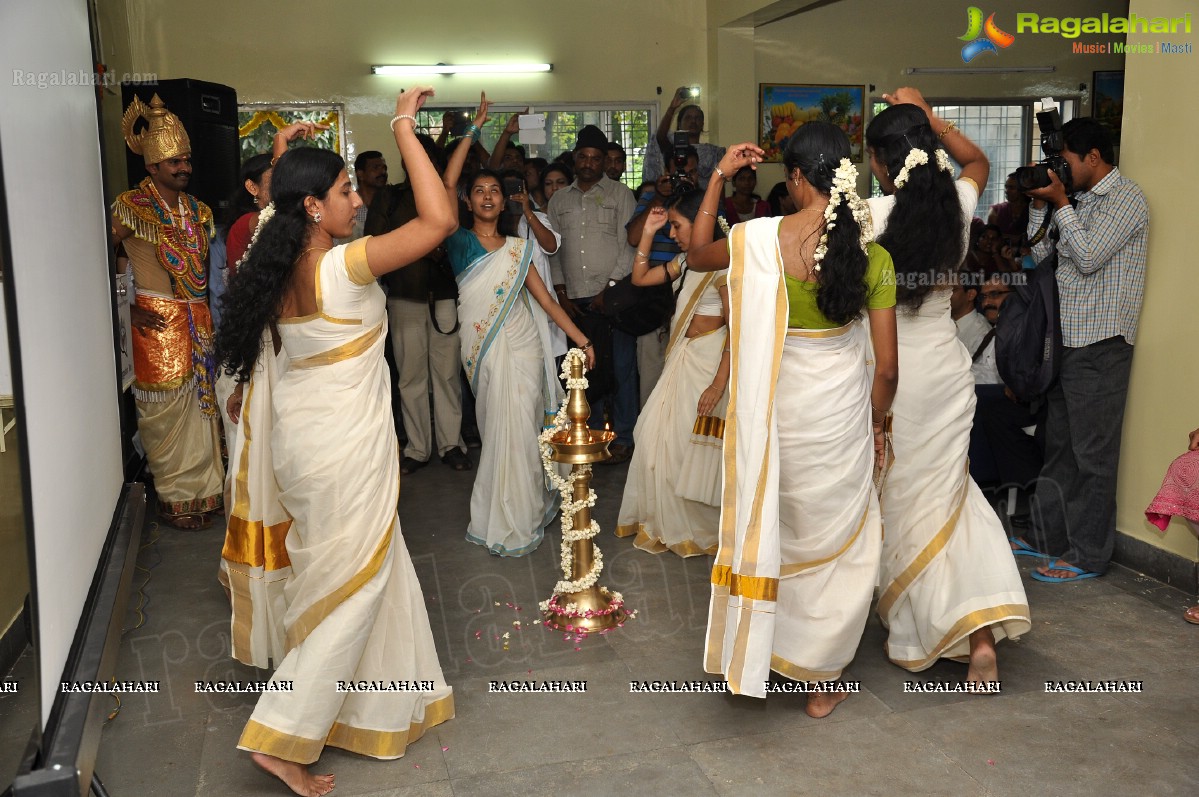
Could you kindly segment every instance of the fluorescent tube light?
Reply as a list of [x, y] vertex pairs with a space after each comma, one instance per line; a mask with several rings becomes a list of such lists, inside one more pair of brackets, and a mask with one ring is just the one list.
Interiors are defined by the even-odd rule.
[[552, 63], [519, 63], [517, 64], [464, 64], [452, 65], [442, 64], [420, 65], [372, 65], [371, 70], [372, 74], [390, 76], [410, 76], [484, 73], [493, 74], [509, 74], [542, 73], [552, 71]]
[[1051, 73], [1056, 70], [1056, 66], [1041, 66], [981, 67], [910, 67], [905, 70], [905, 74], [919, 75], [993, 74], [1016, 73]]

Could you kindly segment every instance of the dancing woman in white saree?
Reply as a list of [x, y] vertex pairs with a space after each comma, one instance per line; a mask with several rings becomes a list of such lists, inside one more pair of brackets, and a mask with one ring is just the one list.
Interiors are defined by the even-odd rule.
[[[505, 202], [497, 174], [483, 169], [472, 180], [466, 198], [473, 217], [472, 229], [456, 228], [445, 244], [458, 283], [461, 355], [467, 378], [476, 397], [476, 416], [483, 444], [472, 493], [466, 538], [500, 556], [520, 556], [537, 549], [558, 507], [559, 494], [546, 483], [537, 436], [558, 410], [562, 392], [553, 359], [549, 323], [551, 319], [586, 353], [589, 368], [595, 364], [591, 344], [560, 307], [532, 265], [533, 245], [552, 255], [558, 242], [530, 207], [526, 192], [517, 196], [534, 239], [506, 235], [497, 228]], [[464, 165], [468, 147], [457, 147], [442, 178], [448, 198], [457, 203], [457, 181]], [[469, 134], [475, 136], [487, 120], [487, 102], [484, 95]]]
[[[615, 535], [635, 536], [635, 546], [655, 554], [669, 550], [683, 557], [716, 554], [720, 508], [720, 480], [729, 361], [727, 343], [727, 272], [692, 272], [685, 267], [692, 227], [703, 197], [694, 191], [674, 200], [669, 207], [649, 211], [633, 266], [632, 281], [638, 285], [655, 285], [680, 280], [663, 371], [640, 414], [634, 433], [636, 444], [628, 472]], [[646, 256], [655, 234], [666, 224], [683, 253], [669, 263], [651, 268]]]
[[[958, 341], [949, 308], [949, 278], [962, 260], [966, 229], [990, 170], [985, 155], [952, 125], [937, 118], [915, 89], [905, 88], [883, 98], [894, 104], [876, 116], [866, 131], [872, 170], [888, 196], [869, 201], [878, 240], [892, 253], [899, 283], [898, 342], [902, 380], [893, 405], [892, 436], [894, 463], [884, 481], [881, 499], [885, 524], [878, 615], [889, 631], [887, 654], [893, 663], [914, 672], [926, 669], [942, 657], [969, 661], [967, 677], [970, 682], [998, 681], [995, 641], [1023, 634], [1032, 628], [1026, 596], [1000, 520], [968, 473], [968, 448], [976, 398], [968, 353]], [[956, 182], [945, 149], [963, 168]]]
[[[327, 744], [380, 759], [396, 759], [429, 728], [453, 717], [453, 696], [441, 672], [420, 586], [400, 532], [396, 509], [399, 489], [398, 448], [391, 413], [391, 384], [382, 353], [387, 327], [385, 297], [375, 278], [412, 262], [435, 247], [454, 226], [454, 214], [434, 169], [414, 133], [415, 115], [432, 90], [417, 88], [400, 95], [392, 128], [415, 193], [418, 217], [389, 234], [334, 247], [333, 238], [349, 236], [360, 200], [352, 188], [340, 156], [317, 148], [286, 149], [286, 138], [276, 137], [272, 205], [266, 209], [246, 259], [230, 285], [217, 347], [225, 369], [243, 381], [241, 439], [235, 441], [234, 504], [244, 497], [242, 523], [230, 525], [225, 554], [248, 553], [271, 564], [291, 563], [284, 590], [285, 606], [253, 607], [254, 592], [234, 598], [233, 637], [261, 634], [253, 623], [282, 611], [282, 629], [268, 635], [266, 646], [237, 651], [251, 658], [286, 650], [271, 680], [291, 683], [291, 691], [268, 691], [262, 695], [237, 745], [299, 795], [324, 795], [334, 788], [333, 775], [311, 775], [307, 769]], [[361, 693], [340, 691], [339, 682], [379, 681], [406, 685], [404, 691]]]
[[[867, 244], [868, 218], [855, 189], [856, 175], [846, 134], [834, 125], [810, 121], [789, 139], [784, 154], [788, 190], [800, 211], [782, 219], [762, 218], [733, 226], [728, 248], [721, 241], [695, 250], [710, 235], [725, 176], [759, 160], [763, 152], [751, 143], [731, 147], [713, 176], [694, 227], [689, 266], [697, 271], [729, 267], [731, 378], [725, 431], [723, 501], [718, 552], [713, 570], [705, 670], [725, 675], [732, 692], [763, 698], [771, 671], [801, 681], [835, 681], [854, 657], [870, 609], [881, 542], [881, 519], [872, 477], [883, 452], [883, 429], [870, 423], [871, 406], [889, 409], [897, 378], [894, 327], [894, 277], [889, 256], [880, 246]], [[845, 693], [809, 693], [806, 710], [814, 718], [829, 715]], [[867, 338], [859, 319], [863, 309], [869, 312], [876, 363], [872, 382], [867, 365]]]

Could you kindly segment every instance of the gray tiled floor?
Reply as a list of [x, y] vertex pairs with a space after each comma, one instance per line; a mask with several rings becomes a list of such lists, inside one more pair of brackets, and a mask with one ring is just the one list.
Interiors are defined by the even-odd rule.
[[[1013, 795], [1191, 795], [1199, 793], [1199, 628], [1184, 624], [1179, 613], [1190, 597], [1119, 567], [1103, 578], [1074, 585], [1045, 585], [1025, 579], [1035, 621], [1032, 634], [999, 647], [1003, 695], [904, 694], [903, 682], [912, 676], [888, 663], [881, 652], [885, 632], [872, 617], [848, 676], [863, 687], [824, 721], [806, 717], [799, 697], [779, 694], [763, 701], [718, 694], [629, 694], [628, 681], [638, 679], [711, 679], [702, 668], [709, 560], [650, 556], [611, 536], [626, 468], [598, 468], [595, 482], [608, 586], [621, 590], [640, 615], [623, 629], [576, 644], [535, 624], [536, 606], [556, 581], [556, 535], [524, 560], [499, 559], [462, 540], [473, 473], [456, 473], [436, 463], [405, 479], [400, 507], [403, 530], [422, 583], [443, 667], [456, 695], [457, 718], [427, 733], [400, 761], [380, 762], [329, 749], [314, 769], [337, 773], [337, 794], [367, 797], [462, 797], [466, 795]], [[163, 694], [130, 699], [104, 731], [98, 769], [112, 795], [284, 795], [287, 790], [254, 768], [235, 744], [253, 699], [194, 694], [193, 680], [264, 678], [263, 674], [228, 659], [228, 605], [214, 575], [224, 532], [215, 529], [191, 535], [167, 530], [141, 554], [150, 571], [144, 624], [125, 634], [117, 678], [162, 680]], [[584, 695], [504, 695], [487, 693], [489, 679], [519, 677], [589, 681]], [[1142, 679], [1146, 690], [1140, 695], [1051, 695], [1042, 691], [1045, 679]], [[943, 661], [920, 677], [953, 682], [964, 677], [964, 666]]]

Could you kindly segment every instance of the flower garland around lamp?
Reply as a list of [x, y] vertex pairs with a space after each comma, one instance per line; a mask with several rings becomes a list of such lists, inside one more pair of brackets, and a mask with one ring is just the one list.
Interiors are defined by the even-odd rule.
[[[575, 634], [576, 641], [594, 630], [605, 634], [611, 627], [621, 627], [627, 616], [622, 595], [597, 585], [603, 569], [602, 553], [591, 540], [601, 531], [598, 522], [589, 517], [598, 497], [590, 487], [592, 474], [591, 463], [607, 457], [607, 446], [613, 436], [611, 432], [592, 432], [585, 427], [590, 412], [584, 395], [589, 381], [583, 376], [585, 353], [574, 347], [567, 353], [562, 365], [562, 376], [566, 383], [567, 392], [556, 414], [553, 424], [542, 431], [539, 437], [543, 466], [551, 484], [561, 495], [561, 567], [563, 578], [555, 584], [553, 596], [539, 604], [547, 626]], [[561, 478], [555, 462], [572, 462], [569, 477]], [[583, 518], [577, 524], [576, 517], [581, 514]]]
[[836, 227], [834, 217], [837, 209], [843, 202], [847, 205], [859, 227], [859, 245], [864, 253], [873, 237], [872, 217], [865, 201], [861, 199], [856, 190], [858, 173], [856, 168], [848, 158], [842, 158], [834, 174], [829, 202], [824, 210], [825, 227], [813, 256], [814, 270], [820, 271], [820, 263], [828, 253], [828, 231]]

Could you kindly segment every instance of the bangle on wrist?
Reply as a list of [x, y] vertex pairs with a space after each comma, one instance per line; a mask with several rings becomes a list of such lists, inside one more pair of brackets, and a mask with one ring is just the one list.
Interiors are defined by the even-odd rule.
[[636, 256], [640, 258], [648, 260], [649, 256], [638, 249], [636, 252]]
[[715, 214], [712, 213], [702, 208], [700, 208], [700, 212], [706, 215], [715, 219], [716, 218]]
[[945, 127], [942, 131], [938, 136], [938, 140], [943, 140], [948, 133], [957, 128], [957, 124], [952, 120], [947, 123]]
[[720, 166], [715, 166], [712, 171], [722, 179], [727, 179], [725, 173], [718, 167]]
[[390, 126], [394, 133], [396, 122], [405, 119], [411, 120], [413, 124], [413, 128], [414, 130], [417, 124], [417, 120], [415, 116], [408, 114], [398, 114], [393, 117], [390, 123]]

